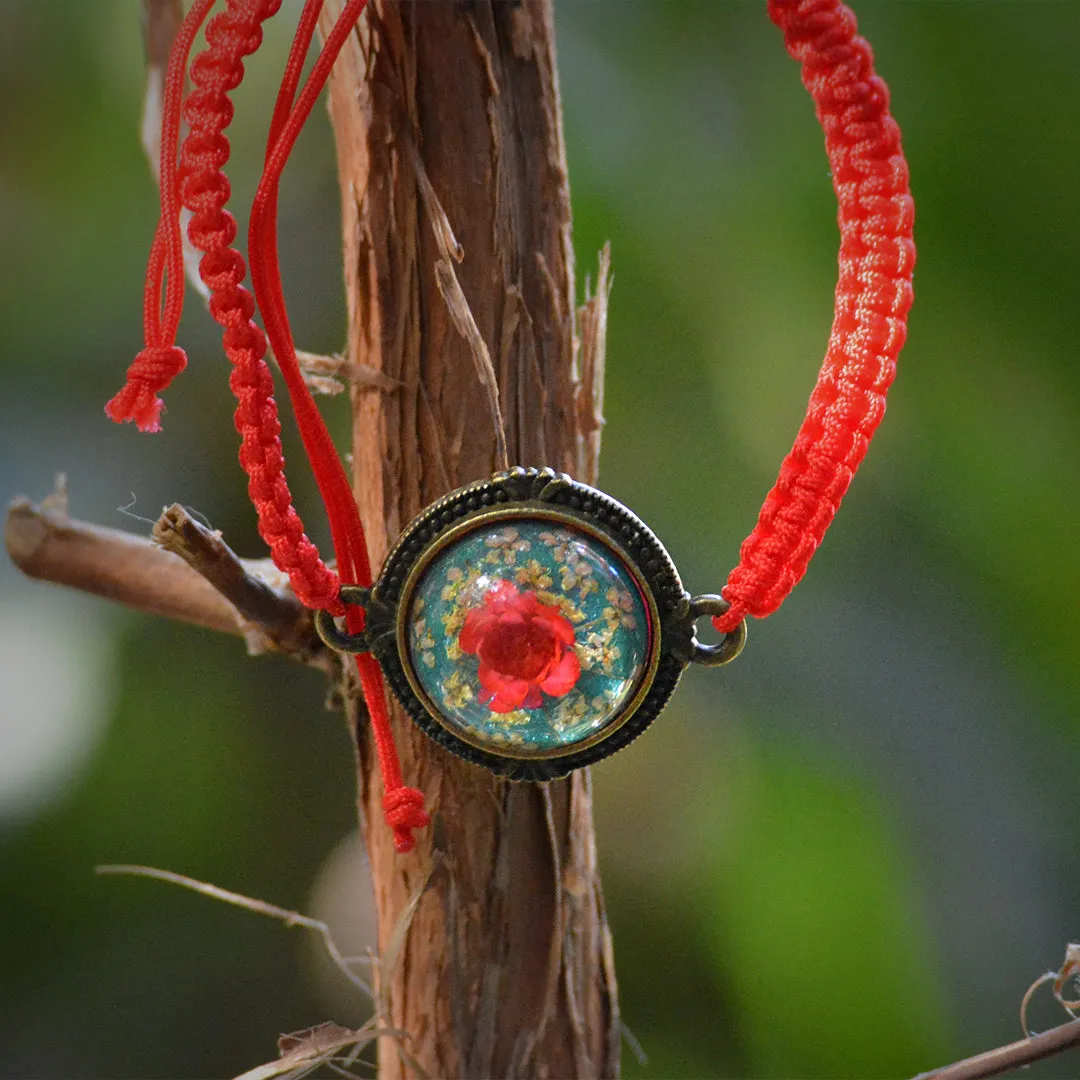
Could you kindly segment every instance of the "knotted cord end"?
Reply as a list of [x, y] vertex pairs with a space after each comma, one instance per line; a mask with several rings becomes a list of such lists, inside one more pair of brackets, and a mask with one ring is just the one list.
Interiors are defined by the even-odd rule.
[[395, 847], [398, 853], [403, 854], [412, 851], [415, 846], [414, 830], [425, 828], [430, 824], [430, 818], [424, 807], [425, 801], [423, 793], [417, 789], [405, 786], [401, 786], [385, 793], [383, 801], [385, 820], [393, 831]]
[[160, 416], [165, 404], [157, 395], [186, 367], [187, 359], [183, 350], [175, 345], [163, 346], [148, 346], [142, 349], [128, 369], [125, 386], [104, 407], [109, 418], [118, 423], [133, 421], [141, 432], [149, 433], [161, 431]]

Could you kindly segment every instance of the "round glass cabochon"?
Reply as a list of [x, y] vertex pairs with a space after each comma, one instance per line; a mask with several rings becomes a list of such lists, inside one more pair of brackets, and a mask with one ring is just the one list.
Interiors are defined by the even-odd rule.
[[614, 551], [592, 535], [559, 521], [522, 517], [482, 524], [447, 545], [422, 573], [408, 601], [405, 630], [408, 655], [414, 678], [449, 729], [473, 744], [504, 755], [551, 756], [570, 751], [620, 717], [632, 701], [650, 658], [651, 627], [647, 608], [631, 571]]

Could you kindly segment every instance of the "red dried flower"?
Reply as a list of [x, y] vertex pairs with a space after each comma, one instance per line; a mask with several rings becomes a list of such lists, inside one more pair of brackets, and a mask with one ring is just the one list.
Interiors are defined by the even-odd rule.
[[489, 703], [493, 713], [507, 713], [520, 708], [535, 709], [542, 705], [541, 691], [552, 697], [560, 697], [571, 691], [582, 671], [574, 649], [575, 635], [570, 622], [553, 606], [542, 604], [532, 591], [520, 592], [512, 582], [501, 580], [485, 594], [484, 605], [469, 612], [459, 637], [459, 644], [463, 652], [476, 654], [479, 659], [480, 702]]

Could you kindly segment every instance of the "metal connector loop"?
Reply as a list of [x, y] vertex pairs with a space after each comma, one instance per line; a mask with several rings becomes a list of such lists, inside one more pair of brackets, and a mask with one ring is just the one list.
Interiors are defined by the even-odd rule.
[[[698, 640], [695, 630], [691, 640], [692, 651], [689, 658], [691, 662], [710, 667], [717, 667], [728, 663], [740, 654], [746, 642], [747, 634], [746, 620], [744, 618], [735, 629], [725, 634], [721, 641], [713, 645], [704, 644]], [[703, 616], [715, 617], [726, 613], [730, 605], [721, 596], [713, 594], [704, 594], [692, 598], [690, 604], [690, 618], [692, 622]]]
[[[371, 651], [368, 629], [352, 635], [339, 627], [336, 620], [326, 609], [315, 612], [314, 618], [315, 629], [322, 641], [331, 648], [342, 652], [355, 654]], [[370, 598], [370, 589], [355, 585], [341, 585], [340, 596], [343, 603], [356, 605], [367, 608]]]

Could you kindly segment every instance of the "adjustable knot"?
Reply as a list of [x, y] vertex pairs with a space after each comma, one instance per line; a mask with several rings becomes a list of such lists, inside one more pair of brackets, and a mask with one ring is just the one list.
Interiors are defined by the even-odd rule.
[[184, 351], [176, 345], [148, 346], [141, 350], [127, 371], [126, 383], [122, 390], [109, 401], [105, 408], [106, 414], [116, 422], [133, 421], [141, 432], [156, 432], [161, 429], [160, 414], [165, 404], [156, 394], [168, 386], [172, 379], [185, 368], [187, 361]]
[[393, 831], [396, 850], [400, 853], [406, 853], [412, 850], [415, 845], [413, 830], [424, 828], [430, 823], [430, 818], [424, 808], [424, 796], [418, 789], [401, 786], [385, 793], [383, 801], [385, 820]]

